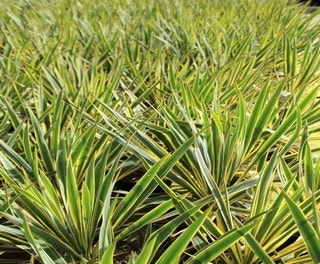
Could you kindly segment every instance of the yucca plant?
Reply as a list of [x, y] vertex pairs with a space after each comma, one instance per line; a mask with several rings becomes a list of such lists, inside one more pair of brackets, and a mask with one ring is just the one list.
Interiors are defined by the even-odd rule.
[[204, 263], [319, 263], [319, 127], [319, 57], [317, 11], [311, 12], [305, 6], [285, 1], [203, 1], [136, 1], [110, 2], [30, 1], [5, 1], [1, 7], [0, 62], [0, 226], [0, 258], [27, 251], [11, 261], [53, 263]]
[[[270, 263], [279, 258], [279, 254], [274, 252], [282, 250], [284, 242], [299, 232], [297, 226], [289, 222], [287, 218], [293, 219], [283, 203], [285, 198], [280, 191], [289, 191], [294, 176], [279, 179], [283, 173], [289, 173], [288, 169], [293, 160], [298, 159], [300, 155], [296, 151], [298, 137], [302, 131], [300, 111], [293, 112], [272, 132], [271, 137], [266, 137], [261, 128], [260, 135], [255, 134], [260, 130], [249, 127], [253, 124], [259, 122], [257, 111], [262, 111], [262, 98], [266, 96], [261, 93], [258, 101], [261, 105], [254, 107], [253, 114], [255, 121], [238, 122], [242, 120], [246, 120], [244, 107], [236, 111], [234, 124], [229, 122], [224, 124], [220, 123], [219, 116], [214, 115], [210, 118], [205, 116], [205, 107], [200, 108], [201, 117], [194, 123], [189, 116], [185, 115], [186, 122], [164, 109], [165, 116], [160, 125], [138, 120], [135, 126], [123, 119], [124, 125], [129, 126], [128, 135], [135, 131], [137, 140], [131, 139], [134, 144], [133, 151], [142, 159], [152, 164], [158, 159], [153, 155], [157, 154], [159, 159], [163, 157], [185, 142], [190, 136], [198, 135], [192, 148], [186, 149], [184, 155], [180, 161], [167, 176], [172, 182], [172, 189], [179, 193], [187, 193], [191, 201], [198, 199], [209, 199], [214, 209], [209, 213], [211, 220], [215, 221], [215, 226], [207, 229], [211, 230], [210, 239], [202, 237], [196, 244], [199, 250], [225, 233], [238, 226], [243, 222], [262, 213], [270, 211], [261, 225], [253, 228], [251, 235], [246, 237], [249, 248], [244, 247], [245, 241], [241, 242], [231, 249], [232, 255], [227, 254], [222, 258], [229, 263], [232, 257], [240, 263], [256, 261], [255, 257]], [[288, 222], [288, 226], [294, 226], [290, 231], [284, 228], [283, 233], [279, 232], [279, 226], [282, 221]], [[256, 147], [246, 148], [245, 140], [255, 142]], [[264, 238], [263, 234], [268, 234], [272, 230], [278, 234], [273, 237]], [[297, 252], [304, 252], [305, 245], [300, 243]], [[270, 104], [266, 104], [269, 112], [279, 114], [276, 110], [271, 112]], [[284, 209], [279, 211], [271, 208], [278, 208], [281, 203]], [[312, 158], [306, 162], [308, 167], [312, 166]], [[182, 107], [181, 112], [185, 114], [189, 111]], [[300, 177], [303, 179], [307, 176], [301, 171]], [[309, 197], [305, 196], [301, 201], [305, 199], [310, 203]], [[279, 159], [283, 160], [282, 164], [283, 168], [279, 164]], [[270, 230], [264, 230], [268, 223]], [[298, 195], [298, 190], [294, 189], [294, 194]], [[290, 124], [294, 125], [294, 129], [290, 129]], [[257, 137], [253, 139], [248, 137], [253, 135]], [[270, 120], [274, 120], [275, 117], [270, 116]], [[264, 123], [267, 119], [259, 119]], [[283, 81], [278, 87], [283, 87]], [[283, 111], [276, 105], [278, 111]], [[154, 135], [155, 141], [149, 134]], [[210, 133], [215, 132], [215, 137]], [[286, 140], [281, 139], [286, 135]], [[193, 101], [197, 97], [193, 95]], [[291, 165], [295, 172], [295, 166]], [[270, 219], [276, 219], [273, 223]], [[193, 105], [193, 110], [197, 108]], [[214, 120], [211, 124], [209, 120]], [[288, 130], [290, 134], [285, 134]], [[205, 123], [201, 123], [204, 119]]]

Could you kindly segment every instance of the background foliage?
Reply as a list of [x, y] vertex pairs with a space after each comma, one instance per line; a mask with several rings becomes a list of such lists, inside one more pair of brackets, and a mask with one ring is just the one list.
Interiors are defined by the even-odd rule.
[[254, 263], [318, 263], [320, 254], [320, 167], [319, 34], [318, 11], [310, 11], [306, 6], [274, 0], [258, 1], [247, 0], [203, 1], [83, 1], [67, 0], [45, 1], [4, 1], [0, 8], [0, 92], [0, 260], [4, 263]]

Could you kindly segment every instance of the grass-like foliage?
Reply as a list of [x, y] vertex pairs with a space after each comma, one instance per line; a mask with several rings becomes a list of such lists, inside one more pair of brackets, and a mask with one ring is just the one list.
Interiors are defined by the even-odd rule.
[[320, 56], [318, 11], [292, 1], [280, 0], [226, 0], [222, 1], [192, 0], [133, 1], [3, 0], [0, 11], [0, 263], [134, 263], [138, 264], [157, 263], [320, 263], [320, 102], [319, 98]]

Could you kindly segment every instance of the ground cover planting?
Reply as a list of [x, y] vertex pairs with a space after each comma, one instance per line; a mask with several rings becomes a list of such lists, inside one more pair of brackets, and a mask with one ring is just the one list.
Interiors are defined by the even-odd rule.
[[222, 1], [190, 0], [137, 1], [3, 0], [0, 11], [0, 263], [135, 263], [139, 264], [156, 263], [320, 263], [320, 110], [319, 75], [320, 55], [318, 11], [296, 1], [272, 0], [226, 0]]

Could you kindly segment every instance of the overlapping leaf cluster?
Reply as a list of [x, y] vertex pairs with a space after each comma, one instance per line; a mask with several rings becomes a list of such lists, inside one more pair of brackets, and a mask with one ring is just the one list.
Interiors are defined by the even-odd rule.
[[310, 11], [307, 7], [286, 1], [263, 1], [235, 0], [215, 1], [95, 1], [13, 1], [5, 0], [0, 9], [0, 92], [0, 261], [43, 263], [199, 263], [318, 263], [320, 254], [320, 161], [319, 124], [320, 120], [319, 77], [320, 50], [317, 11]]

